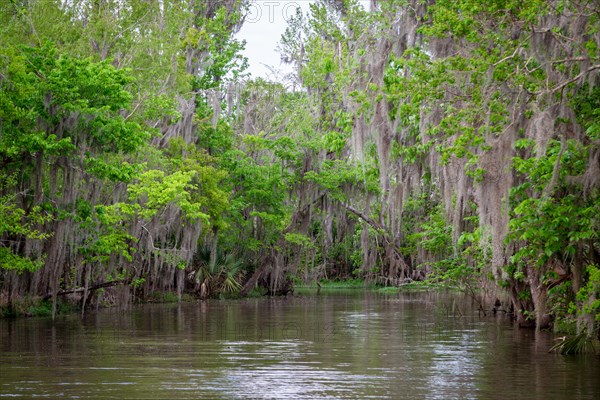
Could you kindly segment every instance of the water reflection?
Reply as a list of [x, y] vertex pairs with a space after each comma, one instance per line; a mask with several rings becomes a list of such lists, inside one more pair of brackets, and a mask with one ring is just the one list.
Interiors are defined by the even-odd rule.
[[483, 361], [479, 354], [478, 350], [487, 345], [477, 339], [478, 330], [471, 330], [454, 334], [449, 340], [445, 340], [432, 344], [431, 349], [433, 356], [429, 386], [431, 390], [427, 397], [433, 399], [447, 399], [449, 393], [458, 398], [466, 399], [471, 398], [477, 398], [476, 394], [477, 390], [476, 379], [483, 365]]
[[439, 293], [404, 294], [383, 296], [374, 293], [356, 292], [351, 294], [229, 301], [210, 301], [198, 304], [144, 306], [123, 314], [108, 309], [81, 320], [74, 316], [54, 322], [43, 319], [0, 321], [0, 397], [94, 398], [263, 399], [297, 398], [304, 399], [340, 398], [475, 399], [517, 398], [552, 399], [597, 399], [600, 395], [600, 361], [594, 357], [570, 358], [546, 353], [552, 339], [549, 334], [514, 329], [509, 322], [501, 318], [479, 318], [475, 307], [454, 295]]

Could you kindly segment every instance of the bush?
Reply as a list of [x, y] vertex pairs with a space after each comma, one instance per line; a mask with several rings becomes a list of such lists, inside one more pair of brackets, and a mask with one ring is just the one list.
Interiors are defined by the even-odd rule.
[[[5, 305], [0, 310], [0, 316], [3, 318], [8, 318], [24, 316], [27, 317], [47, 317], [52, 315], [52, 300], [45, 300], [38, 297], [24, 297], [15, 300], [11, 306]], [[76, 309], [76, 305], [61, 299], [59, 299], [57, 303], [57, 315], [61, 315], [71, 313]]]

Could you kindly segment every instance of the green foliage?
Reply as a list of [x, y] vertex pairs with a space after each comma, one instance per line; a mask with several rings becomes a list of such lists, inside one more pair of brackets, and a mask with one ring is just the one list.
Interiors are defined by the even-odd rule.
[[127, 222], [131, 217], [131, 208], [127, 205], [123, 203], [118, 203], [109, 206], [99, 205], [93, 209], [82, 222], [81, 228], [87, 230], [92, 233], [87, 235], [85, 241], [79, 249], [79, 253], [84, 257], [86, 263], [106, 263], [110, 260], [111, 256], [118, 255], [124, 257], [127, 261], [132, 261], [133, 246], [137, 239], [127, 232]]
[[[62, 53], [51, 43], [46, 43], [42, 48], [23, 47], [8, 54], [12, 62], [9, 68], [7, 91], [8, 97], [2, 105], [4, 126], [1, 147], [6, 155], [40, 152], [56, 155], [74, 151], [76, 145], [87, 144], [96, 148], [101, 152], [133, 152], [149, 138], [148, 134], [135, 122], [126, 119], [117, 113], [131, 105], [132, 95], [125, 87], [131, 83], [132, 79], [127, 70], [117, 69], [107, 61], [94, 62], [89, 59], [81, 60]], [[50, 128], [56, 124], [63, 124], [62, 130]], [[39, 126], [40, 119], [45, 122], [46, 127]], [[29, 111], [23, 115], [24, 108]]]
[[436, 205], [430, 212], [428, 216], [428, 220], [420, 224], [417, 231], [411, 234], [407, 238], [409, 241], [417, 243], [422, 248], [427, 251], [439, 253], [444, 253], [449, 248], [451, 248], [452, 238], [452, 227], [445, 219], [441, 205]]
[[43, 266], [43, 260], [38, 259], [34, 260], [27, 257], [23, 257], [16, 254], [8, 248], [4, 247], [0, 247], [0, 268], [6, 270], [14, 270], [20, 273], [27, 271], [33, 272], [39, 269]]
[[[525, 159], [518, 157], [514, 159], [515, 169], [529, 178], [524, 183], [511, 189], [511, 201], [515, 204], [510, 225], [511, 231], [509, 239], [518, 240], [524, 245], [510, 258], [513, 263], [531, 263], [539, 266], [545, 264], [553, 257], [570, 261], [575, 255], [578, 243], [589, 240], [596, 241], [598, 237], [595, 227], [599, 199], [593, 197], [586, 199], [574, 194], [567, 194], [560, 196], [549, 196], [567, 188], [566, 177], [580, 175], [584, 172], [587, 151], [571, 140], [563, 147], [555, 141], [549, 144], [546, 156], [537, 158], [533, 157]], [[560, 165], [559, 175], [553, 178], [555, 165]]]
[[[194, 87], [196, 89], [212, 89], [218, 87], [221, 80], [229, 74], [234, 78], [239, 78], [247, 67], [247, 60], [240, 54], [246, 44], [231, 36], [231, 26], [235, 24], [242, 18], [242, 14], [239, 10], [232, 12], [224, 6], [219, 6], [210, 18], [196, 17], [195, 26], [188, 29], [181, 45], [208, 53], [208, 58], [206, 62], [207, 66], [201, 77], [196, 77]], [[204, 6], [210, 7], [215, 6], [208, 3]]]
[[232, 189], [231, 205], [228, 211], [231, 223], [229, 227], [222, 232], [224, 236], [235, 237], [242, 235], [249, 238], [243, 243], [237, 242], [234, 247], [241, 245], [252, 252], [274, 245], [281, 237], [290, 220], [290, 207], [286, 201], [286, 190], [293, 185], [297, 176], [284, 165], [288, 163], [294, 165], [296, 156], [295, 142], [277, 137], [268, 137], [263, 133], [255, 135], [246, 135], [241, 137], [241, 147], [247, 150], [232, 150], [224, 154], [221, 163], [222, 167], [228, 171], [228, 181]]
[[377, 169], [358, 166], [356, 167], [342, 160], [333, 160], [323, 162], [320, 171], [308, 171], [304, 176], [305, 180], [316, 183], [325, 190], [331, 198], [343, 202], [346, 200], [346, 192], [348, 187], [360, 187], [365, 188], [367, 192], [375, 193], [379, 193], [378, 173]]
[[185, 213], [184, 215], [191, 220], [199, 219], [208, 222], [209, 216], [201, 211], [201, 204], [193, 200], [190, 192], [197, 187], [191, 182], [194, 175], [194, 171], [177, 171], [167, 176], [162, 170], [149, 170], [139, 175], [137, 182], [128, 187], [129, 198], [138, 202], [133, 209], [139, 212], [140, 218], [149, 219], [165, 208], [168, 204], [173, 204], [179, 207]]
[[589, 265], [586, 270], [587, 274], [587, 284], [578, 291], [576, 297], [578, 301], [582, 306], [579, 313], [591, 316], [595, 321], [600, 322], [600, 268], [595, 265]]
[[[117, 262], [120, 275], [131, 277], [135, 288], [151, 278], [138, 265], [153, 260], [154, 240], [148, 226], [158, 223], [165, 228], [203, 225], [218, 230], [227, 227], [229, 201], [232, 190], [219, 156], [232, 149], [234, 132], [223, 117], [214, 129], [205, 119], [212, 113], [212, 106], [196, 97], [197, 114], [182, 123], [182, 105], [191, 100], [191, 90], [221, 89], [227, 82], [241, 75], [246, 65], [240, 54], [243, 45], [232, 36], [234, 26], [241, 20], [240, 3], [215, 5], [201, 2], [190, 7], [185, 1], [174, 0], [162, 5], [138, 0], [108, 1], [81, 8], [80, 2], [59, 5], [53, 1], [47, 4], [11, 2], [0, 6], [4, 24], [0, 32], [0, 163], [2, 176], [14, 176], [13, 181], [0, 185], [0, 264], [2, 270], [31, 271], [45, 267], [44, 277], [62, 276], [63, 263], [73, 271], [85, 264], [93, 265], [92, 281], [114, 274]], [[81, 286], [84, 274], [70, 272], [60, 287]], [[168, 268], [186, 268], [186, 264], [159, 249], [161, 260], [169, 259]], [[189, 34], [181, 41], [182, 23], [189, 27]], [[191, 136], [182, 134], [182, 124], [190, 124]], [[45, 249], [50, 249], [55, 259], [46, 263]], [[180, 251], [193, 251], [197, 245], [194, 238], [187, 248]], [[53, 286], [55, 282], [40, 282], [36, 287]], [[190, 69], [190, 64], [206, 66], [202, 70]], [[174, 209], [172, 221], [163, 217]], [[51, 234], [55, 229], [62, 233], [55, 239]], [[226, 288], [233, 288], [232, 280], [226, 281]], [[181, 240], [169, 231], [170, 239]], [[153, 279], [161, 279], [162, 270]]]
[[[41, 231], [39, 227], [53, 218], [40, 206], [35, 206], [28, 212], [16, 204], [17, 196], [12, 194], [8, 194], [0, 197], [0, 236], [12, 239], [5, 240], [0, 241], [0, 269], [9, 270], [14, 270], [20, 273], [27, 271], [35, 271], [42, 267], [43, 263], [43, 259], [33, 259], [29, 257], [20, 256], [14, 252], [11, 243], [14, 239], [20, 236], [36, 240], [43, 240], [51, 236], [52, 234]], [[0, 174], [0, 189], [5, 190], [15, 190], [15, 177], [2, 177]]]
[[587, 135], [592, 139], [600, 139], [600, 86], [589, 87], [589, 84], [584, 84], [579, 90], [576, 96], [571, 100], [578, 120], [582, 125], [585, 130]]
[[305, 247], [310, 248], [314, 247], [314, 244], [310, 238], [306, 235], [295, 233], [286, 233], [284, 237], [286, 241], [292, 244]]
[[166, 154], [169, 164], [168, 168], [176, 173], [187, 173], [191, 175], [190, 183], [185, 190], [189, 193], [189, 202], [196, 204], [199, 208], [208, 218], [201, 216], [205, 224], [209, 224], [220, 229], [227, 227], [226, 215], [229, 205], [231, 188], [228, 179], [228, 172], [219, 165], [219, 159], [209, 155], [205, 150], [193, 145], [188, 145], [177, 139], [173, 139], [169, 144]]
[[[564, 332], [570, 334], [574, 334], [576, 330], [576, 316], [572, 309], [574, 306], [575, 296], [572, 289], [572, 281], [565, 281], [553, 287], [548, 290], [548, 305], [550, 313], [555, 316], [554, 329], [557, 332]], [[555, 274], [549, 273], [546, 277], [546, 281], [556, 278]]]

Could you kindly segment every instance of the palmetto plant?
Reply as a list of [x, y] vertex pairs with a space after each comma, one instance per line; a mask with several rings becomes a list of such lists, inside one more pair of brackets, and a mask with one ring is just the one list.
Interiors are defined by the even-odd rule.
[[595, 347], [592, 338], [588, 334], [586, 330], [584, 330], [579, 334], [570, 338], [566, 336], [556, 339], [559, 341], [549, 351], [557, 351], [561, 354], [565, 355], [574, 354], [591, 354], [595, 353]]
[[243, 275], [245, 264], [237, 252], [218, 253], [216, 259], [211, 263], [210, 248], [204, 247], [198, 253], [197, 269], [194, 278], [196, 284], [200, 285], [204, 284], [209, 295], [220, 293], [235, 293], [239, 292], [242, 286], [241, 281]]

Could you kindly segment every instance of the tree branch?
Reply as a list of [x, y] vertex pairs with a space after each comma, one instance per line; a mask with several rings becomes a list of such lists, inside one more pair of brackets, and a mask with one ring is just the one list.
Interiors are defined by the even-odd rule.
[[407, 268], [408, 266], [401, 251], [395, 244], [388, 236], [385, 232], [385, 228], [379, 223], [368, 217], [367, 215], [353, 207], [347, 204], [340, 202], [343, 207], [364, 221], [369, 225], [378, 231], [381, 235], [386, 246], [395, 254], [399, 261], [403, 264], [403, 268]]
[[[119, 284], [128, 284], [131, 282], [127, 281], [114, 280], [100, 283], [92, 286], [88, 289], [88, 293], [99, 289], [104, 288], [115, 286]], [[86, 288], [84, 286], [79, 288], [67, 289], [62, 290], [57, 293], [57, 296], [61, 296], [69, 294], [85, 292]], [[43, 300], [47, 300], [51, 298], [54, 294], [48, 294], [42, 298]]]
[[[600, 69], [600, 64], [596, 64], [589, 67], [587, 70], [583, 71], [573, 78], [566, 81], [547, 91], [546, 92], [550, 93], [554, 93], [558, 91], [563, 89], [563, 88], [571, 83], [575, 82], [580, 79], [587, 74], [597, 69]], [[544, 91], [540, 91], [542, 92], [537, 92], [534, 94], [538, 95], [544, 93]]]

